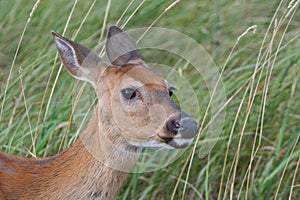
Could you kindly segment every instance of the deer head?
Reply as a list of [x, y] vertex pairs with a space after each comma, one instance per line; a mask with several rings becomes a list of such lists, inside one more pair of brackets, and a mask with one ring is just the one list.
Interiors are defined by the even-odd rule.
[[52, 32], [58, 50], [63, 63], [68, 72], [75, 78], [89, 82], [94, 88], [98, 98], [97, 115], [97, 124], [100, 128], [100, 132], [114, 144], [119, 145], [123, 144], [127, 147], [141, 148], [145, 147], [156, 148], [183, 148], [187, 146], [191, 143], [193, 138], [198, 132], [197, 123], [184, 112], [180, 108], [172, 99], [173, 88], [166, 80], [152, 72], [146, 64], [135, 43], [129, 36], [116, 26], [110, 26], [108, 33], [106, 44], [106, 52], [110, 63], [105, 62], [89, 49], [81, 45], [67, 39], [54, 32]]

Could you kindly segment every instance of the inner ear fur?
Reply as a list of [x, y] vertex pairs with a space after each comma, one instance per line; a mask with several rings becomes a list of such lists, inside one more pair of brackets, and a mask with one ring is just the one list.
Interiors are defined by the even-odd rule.
[[72, 76], [80, 80], [88, 81], [93, 84], [97, 81], [98, 75], [99, 77], [107, 65], [92, 51], [86, 47], [82, 45], [70, 40], [65, 38], [52, 30], [52, 34], [55, 42], [62, 61], [65, 67]]

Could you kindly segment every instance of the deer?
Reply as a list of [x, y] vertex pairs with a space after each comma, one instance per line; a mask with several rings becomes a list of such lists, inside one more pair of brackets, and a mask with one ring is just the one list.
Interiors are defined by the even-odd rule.
[[0, 152], [0, 199], [95, 199], [115, 199], [128, 174], [133, 169], [139, 158], [141, 152], [144, 148], [161, 149], [178, 149], [185, 148], [192, 143], [193, 139], [198, 133], [198, 124], [175, 103], [171, 97], [174, 89], [169, 82], [153, 72], [145, 62], [133, 39], [119, 27], [113, 25], [109, 27], [105, 45], [105, 49], [109, 62], [103, 60], [96, 53], [84, 46], [71, 40], [65, 38], [52, 30], [52, 35], [62, 62], [69, 74], [75, 78], [90, 83], [94, 89], [98, 100], [91, 117], [85, 128], [75, 142], [70, 147], [55, 155], [43, 158], [27, 158]]

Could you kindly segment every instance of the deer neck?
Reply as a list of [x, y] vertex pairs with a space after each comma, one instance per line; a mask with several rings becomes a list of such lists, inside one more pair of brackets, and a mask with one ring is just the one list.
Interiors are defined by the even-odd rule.
[[87, 193], [81, 197], [96, 199], [113, 199], [125, 180], [127, 175], [135, 165], [138, 159], [138, 150], [129, 146], [121, 139], [115, 135], [117, 130], [111, 127], [107, 127], [100, 123], [98, 106], [96, 106], [94, 113], [86, 129], [81, 134], [75, 144], [67, 150], [66, 155], [71, 154], [81, 159], [79, 160], [73, 159], [71, 165], [82, 165], [81, 169], [82, 171], [78, 174], [82, 173], [81, 180], [84, 176], [85, 181], [79, 180], [74, 181], [74, 190], [78, 190], [78, 188], [85, 188], [80, 193]]

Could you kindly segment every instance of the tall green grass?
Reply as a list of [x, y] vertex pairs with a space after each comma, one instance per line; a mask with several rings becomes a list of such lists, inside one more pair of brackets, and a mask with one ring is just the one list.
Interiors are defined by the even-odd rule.
[[[192, 1], [181, 1], [168, 10], [164, 11], [174, 1], [144, 1], [140, 0], [124, 1], [65, 1], [61, 0], [51, 1], [42, 1], [37, 5], [31, 18], [29, 17], [35, 2], [30, 0], [16, 1], [1, 0], [0, 5], [0, 106], [0, 148], [5, 152], [30, 157], [35, 156], [42, 157], [55, 154], [73, 143], [77, 136], [77, 128], [74, 124], [74, 117], [82, 120], [82, 116], [72, 116], [72, 107], [83, 83], [74, 81], [62, 67], [49, 30], [54, 30], [100, 52], [101, 48], [97, 46], [105, 37], [107, 25], [116, 23], [126, 29], [153, 25], [177, 30], [195, 39], [210, 53], [222, 74], [222, 79], [226, 92], [227, 100], [223, 108], [227, 113], [222, 133], [212, 151], [204, 158], [199, 158], [201, 143], [196, 144], [194, 155], [192, 146], [178, 160], [167, 167], [151, 173], [131, 174], [117, 199], [300, 199], [300, 175], [299, 171], [300, 155], [299, 141], [300, 133], [300, 87], [299, 83], [300, 69], [299, 37], [300, 33], [300, 20], [297, 1]], [[164, 63], [182, 72], [187, 77], [197, 93], [202, 114], [198, 118], [201, 123], [210, 98], [207, 88], [190, 66], [184, 67], [186, 63], [169, 55], [165, 57], [160, 57], [160, 52], [150, 51], [144, 54], [145, 60], [150, 63]], [[86, 85], [84, 94], [93, 95], [92, 89]], [[252, 30], [244, 32], [253, 25], [257, 25], [255, 35]]]

